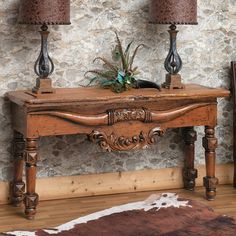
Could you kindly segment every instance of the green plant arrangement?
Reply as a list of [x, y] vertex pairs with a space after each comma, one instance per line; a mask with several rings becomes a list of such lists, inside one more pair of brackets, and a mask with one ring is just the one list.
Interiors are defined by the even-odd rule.
[[117, 93], [122, 93], [120, 92], [126, 91], [132, 88], [155, 88], [160, 90], [160, 86], [155, 83], [149, 81], [136, 79], [135, 77], [139, 74], [138, 67], [133, 66], [135, 58], [140, 48], [144, 46], [143, 44], [138, 45], [135, 49], [132, 54], [130, 52], [133, 42], [130, 42], [127, 46], [125, 50], [123, 48], [119, 37], [116, 31], [115, 33], [117, 44], [112, 52], [112, 62], [102, 57], [98, 57], [94, 59], [94, 62], [98, 60], [103, 62], [103, 69], [90, 70], [85, 73], [85, 77], [89, 73], [90, 73], [96, 76], [90, 79], [90, 82], [88, 86], [95, 83], [101, 84], [99, 85], [104, 88], [109, 88], [113, 91]]

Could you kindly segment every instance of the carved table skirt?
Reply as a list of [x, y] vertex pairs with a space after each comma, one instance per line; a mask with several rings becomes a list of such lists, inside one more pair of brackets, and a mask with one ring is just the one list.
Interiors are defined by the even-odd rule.
[[[217, 98], [228, 96], [230, 91], [222, 89], [213, 89], [195, 85], [187, 85], [185, 90], [164, 90], [160, 92], [151, 89], [133, 90], [120, 94], [115, 94], [111, 91], [98, 88], [57, 89], [55, 94], [36, 95], [26, 91], [8, 92], [7, 97], [11, 100], [14, 135], [14, 151], [15, 165], [14, 178], [11, 189], [12, 194], [11, 198], [14, 205], [19, 205], [23, 200], [25, 205], [25, 215], [31, 220], [35, 215], [38, 202], [38, 195], [35, 191], [36, 179], [36, 166], [38, 159], [38, 139], [43, 136], [67, 135], [72, 134], [86, 134], [91, 141], [98, 144], [103, 149], [109, 151], [124, 151], [145, 148], [152, 144], [165, 133], [167, 128], [183, 128], [183, 137], [185, 144], [185, 166], [183, 170], [184, 185], [186, 189], [193, 190], [197, 176], [197, 171], [194, 167], [194, 143], [197, 137], [194, 126], [205, 126], [205, 136], [202, 140], [206, 155], [206, 176], [203, 183], [206, 188], [206, 196], [208, 200], [214, 200], [218, 181], [215, 175], [215, 150], [217, 146], [217, 142], [214, 129], [216, 125], [217, 113]], [[26, 170], [26, 192], [22, 176], [24, 162]]]

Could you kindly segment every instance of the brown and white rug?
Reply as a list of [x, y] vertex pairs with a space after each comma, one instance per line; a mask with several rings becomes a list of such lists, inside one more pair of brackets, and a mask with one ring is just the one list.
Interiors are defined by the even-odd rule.
[[23, 231], [8, 232], [5, 234], [20, 236], [48, 236], [52, 235], [59, 236], [236, 236], [236, 219], [229, 217], [220, 215], [213, 212], [213, 210], [198, 202], [179, 198], [178, 195], [171, 193], [165, 193], [158, 195], [153, 195], [144, 201], [136, 202], [118, 206], [82, 217], [62, 225], [54, 229], [50, 229], [38, 230], [33, 232]]

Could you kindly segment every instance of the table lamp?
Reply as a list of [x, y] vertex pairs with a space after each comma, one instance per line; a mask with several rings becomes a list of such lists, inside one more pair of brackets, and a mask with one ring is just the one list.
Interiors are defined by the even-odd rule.
[[33, 92], [38, 94], [49, 93], [53, 93], [52, 82], [49, 77], [54, 70], [54, 66], [53, 62], [48, 53], [47, 44], [48, 37], [49, 33], [48, 29], [48, 25], [66, 25], [70, 24], [70, 0], [21, 0], [20, 4], [19, 19], [19, 24], [24, 24], [41, 25], [41, 32], [40, 30], [41, 38], [41, 50], [38, 58], [35, 63], [34, 70], [38, 77], [36, 81], [36, 85], [33, 89]]
[[181, 80], [181, 77], [179, 73], [182, 68], [182, 61], [177, 51], [176, 43], [177, 39], [177, 35], [178, 31], [176, 29], [176, 25], [181, 24], [179, 25], [188, 24], [193, 25], [197, 24], [197, 0], [151, 0], [150, 7], [150, 11], [151, 23], [164, 24], [170, 24], [170, 28], [169, 32], [170, 36], [170, 49], [164, 64], [165, 68], [168, 73], [166, 76], [166, 80], [162, 87], [170, 89], [182, 89], [185, 87]]

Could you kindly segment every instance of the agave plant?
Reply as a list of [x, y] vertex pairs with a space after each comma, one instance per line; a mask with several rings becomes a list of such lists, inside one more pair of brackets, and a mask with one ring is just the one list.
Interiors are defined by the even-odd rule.
[[96, 70], [88, 70], [85, 74], [91, 73], [95, 75], [95, 77], [91, 78], [89, 85], [93, 84], [93, 83], [97, 82], [104, 88], [111, 88], [114, 92], [119, 93], [128, 90], [132, 88], [151, 87], [160, 89], [160, 87], [154, 83], [147, 81], [142, 80], [138, 80], [134, 77], [139, 74], [138, 67], [133, 67], [134, 60], [140, 48], [144, 46], [143, 44], [138, 45], [135, 49], [132, 54], [130, 52], [133, 42], [130, 42], [127, 46], [125, 50], [123, 48], [119, 37], [116, 31], [115, 33], [117, 44], [112, 52], [112, 56], [113, 62], [111, 62], [105, 58], [101, 57], [94, 58], [94, 62], [99, 60], [103, 62], [104, 69]]

